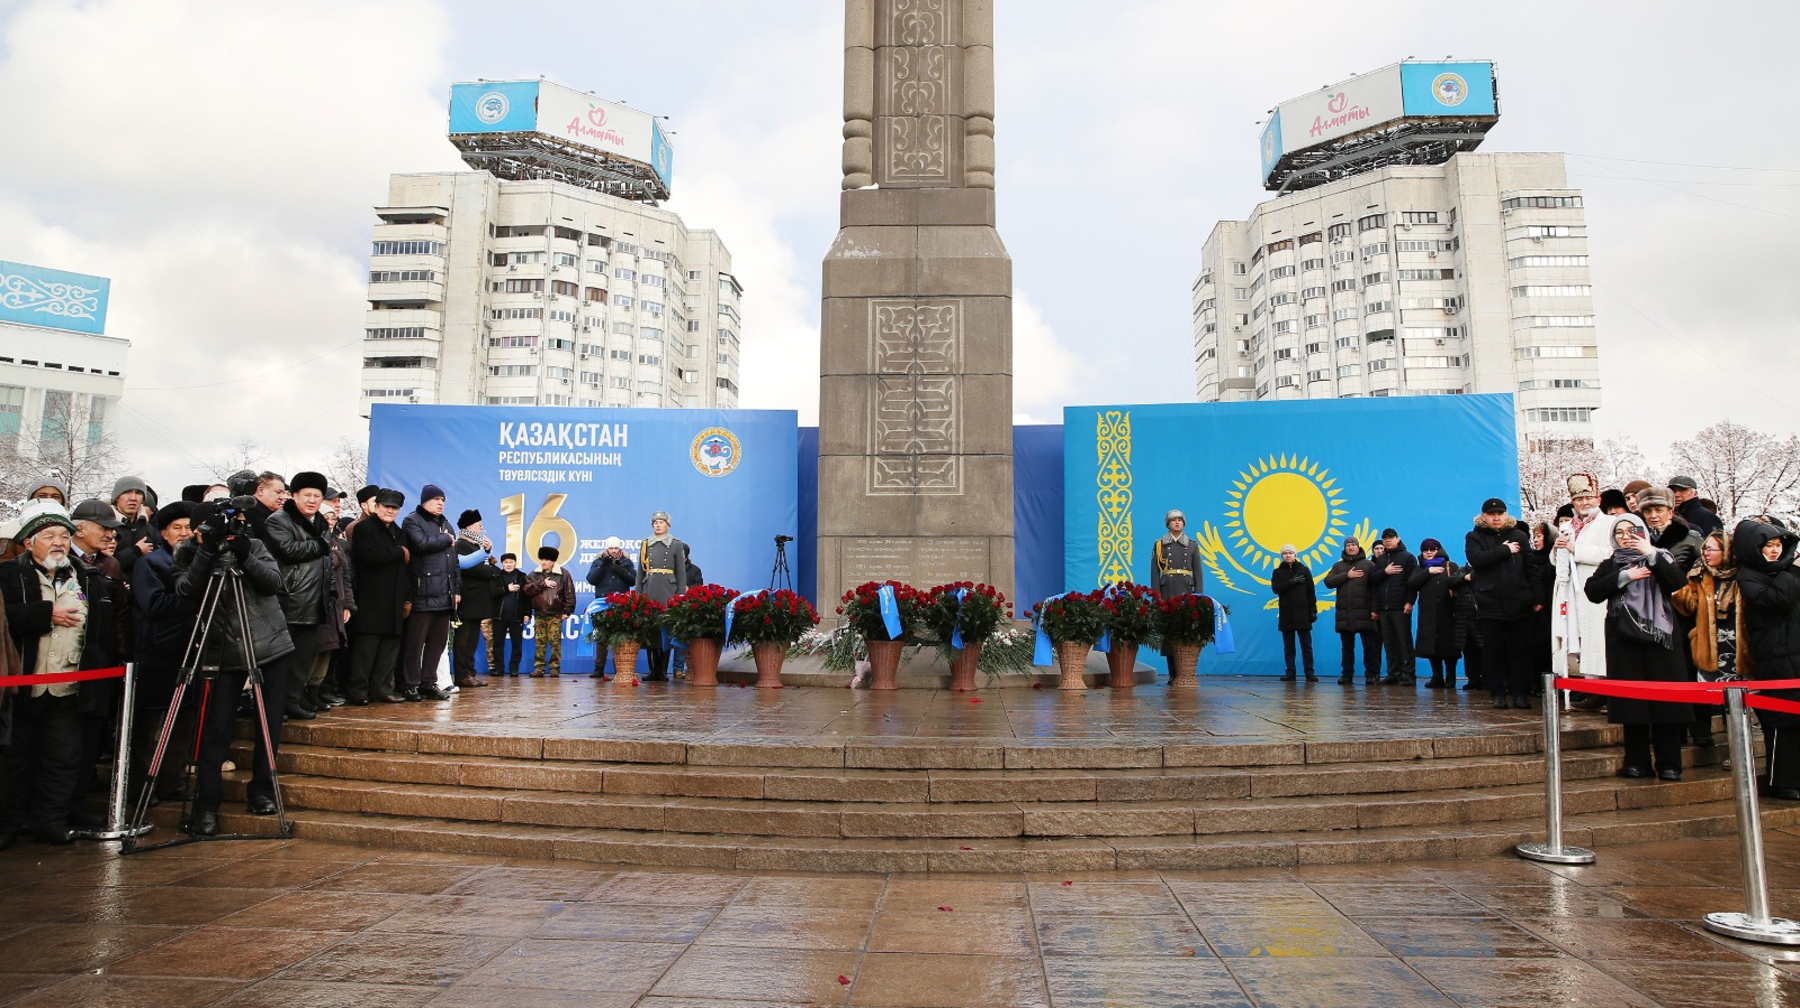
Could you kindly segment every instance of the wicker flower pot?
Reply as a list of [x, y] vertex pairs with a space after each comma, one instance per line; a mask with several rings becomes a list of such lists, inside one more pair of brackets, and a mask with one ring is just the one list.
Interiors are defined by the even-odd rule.
[[1169, 661], [1169, 682], [1171, 686], [1179, 685], [1197, 685], [1197, 677], [1196, 670], [1202, 645], [1195, 643], [1170, 642], [1167, 646], [1167, 653]]
[[1121, 643], [1115, 642], [1107, 654], [1107, 662], [1110, 674], [1108, 683], [1112, 689], [1131, 690], [1135, 684], [1134, 675], [1137, 656], [1140, 645], [1136, 643]]
[[1085, 690], [1087, 686], [1084, 677], [1086, 661], [1093, 645], [1087, 643], [1071, 642], [1057, 642], [1054, 646], [1060, 674], [1060, 678], [1057, 688], [1061, 690]]
[[718, 685], [717, 674], [722, 648], [722, 641], [711, 638], [693, 638], [686, 643], [687, 653], [687, 684], [691, 687], [714, 687]]
[[756, 643], [751, 646], [758, 676], [755, 686], [759, 688], [778, 688], [782, 686], [780, 675], [788, 645], [782, 641]]
[[638, 642], [625, 642], [614, 645], [611, 651], [616, 676], [613, 681], [615, 687], [634, 686], [638, 684], [639, 680], [636, 674], [636, 666], [641, 647]]
[[973, 691], [977, 689], [976, 680], [982, 641], [973, 641], [956, 651], [950, 663], [951, 673], [951, 680], [949, 688], [953, 691]]
[[897, 688], [896, 679], [903, 652], [904, 644], [899, 641], [866, 641], [871, 669], [870, 690], [893, 690]]

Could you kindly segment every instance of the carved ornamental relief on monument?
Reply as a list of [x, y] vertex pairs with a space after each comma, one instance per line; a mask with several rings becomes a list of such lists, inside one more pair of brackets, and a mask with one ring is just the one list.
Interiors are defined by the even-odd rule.
[[870, 303], [872, 340], [871, 370], [876, 384], [870, 428], [868, 493], [875, 494], [957, 494], [962, 492], [958, 457], [961, 447], [960, 408], [958, 393], [963, 316], [961, 299], [872, 299]]

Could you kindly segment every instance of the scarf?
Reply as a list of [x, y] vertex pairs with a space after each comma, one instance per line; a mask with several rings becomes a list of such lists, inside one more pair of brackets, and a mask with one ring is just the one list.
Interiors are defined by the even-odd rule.
[[[1625, 581], [1623, 594], [1614, 599], [1614, 604], [1624, 609], [1634, 623], [1652, 637], [1652, 643], [1665, 648], [1670, 647], [1673, 638], [1674, 624], [1672, 609], [1667, 595], [1655, 581], [1653, 577]], [[1636, 567], [1648, 568], [1651, 558], [1634, 550], [1619, 548], [1613, 552], [1612, 558], [1621, 576], [1626, 572]]]
[[1432, 568], [1445, 567], [1448, 563], [1447, 557], [1441, 556], [1419, 561], [1421, 567]]

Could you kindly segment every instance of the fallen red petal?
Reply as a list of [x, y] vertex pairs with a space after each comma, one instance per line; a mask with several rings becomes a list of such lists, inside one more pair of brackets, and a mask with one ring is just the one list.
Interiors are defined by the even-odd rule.
[[947, 906], [940, 906], [937, 908], [939, 911], [948, 912], [953, 911], [953, 907]]
[[983, 702], [981, 698], [971, 698], [968, 702], [977, 704]]
[[973, 851], [974, 848], [966, 846], [961, 846], [958, 850], [965, 851]]
[[1067, 887], [1072, 885], [1072, 881], [1066, 880], [1062, 882], [1061, 881], [1061, 885]]
[[837, 978], [837, 982], [841, 985], [847, 985], [851, 982], [847, 976], [843, 975], [839, 975]]

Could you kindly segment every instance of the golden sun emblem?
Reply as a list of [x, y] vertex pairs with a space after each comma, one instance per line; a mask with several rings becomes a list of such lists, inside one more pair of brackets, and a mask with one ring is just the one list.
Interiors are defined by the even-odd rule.
[[1273, 456], [1251, 463], [1238, 477], [1226, 498], [1225, 526], [1232, 550], [1253, 570], [1268, 571], [1279, 561], [1282, 546], [1292, 544], [1303, 562], [1316, 569], [1320, 560], [1334, 557], [1347, 527], [1342, 490], [1326, 469], [1304, 457]]

